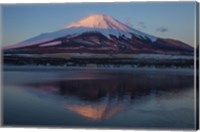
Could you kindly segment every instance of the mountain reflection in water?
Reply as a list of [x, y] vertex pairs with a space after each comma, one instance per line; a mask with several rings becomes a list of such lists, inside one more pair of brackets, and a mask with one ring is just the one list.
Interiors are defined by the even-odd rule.
[[135, 128], [178, 129], [176, 128], [194, 129], [195, 125], [194, 110], [194, 78], [192, 69], [147, 69], [143, 68], [133, 69], [70, 69], [48, 69], [47, 67], [43, 70], [42, 68], [34, 71], [28, 69], [28, 68], [23, 71], [3, 71], [3, 106], [4, 124], [14, 126], [14, 125], [27, 126], [39, 126], [84, 127], [131, 128]]
[[[157, 72], [151, 73], [147, 72], [142, 74], [137, 72], [133, 73], [98, 73], [80, 73], [80, 75], [76, 72], [72, 75], [82, 76], [82, 78], [74, 79], [70, 79], [70, 75], [62, 73], [61, 79], [54, 80], [50, 80], [35, 82], [26, 82], [16, 83], [10, 84], [24, 89], [34, 94], [45, 92], [44, 96], [50, 94], [64, 98], [58, 103], [66, 109], [83, 117], [92, 120], [102, 120], [111, 118], [121, 113], [129, 110], [130, 106], [134, 107], [134, 103], [146, 96], [154, 96], [158, 101], [162, 98], [175, 98], [179, 93], [184, 91], [189, 88], [193, 87], [193, 77], [186, 75], [182, 76], [181, 74], [169, 74], [166, 72]], [[107, 76], [101, 76], [105, 74]], [[69, 77], [66, 79], [65, 77]]]

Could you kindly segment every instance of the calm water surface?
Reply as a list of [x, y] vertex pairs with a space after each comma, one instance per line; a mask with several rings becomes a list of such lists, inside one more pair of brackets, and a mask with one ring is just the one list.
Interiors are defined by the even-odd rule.
[[7, 126], [36, 126], [83, 127], [130, 128], [134, 128], [171, 129], [194, 129], [194, 85], [193, 70], [191, 69], [182, 70], [168, 69], [128, 69], [124, 70], [120, 69], [83, 69], [47, 70], [45, 69], [31, 70], [29, 70], [3, 71], [3, 106], [4, 124]]

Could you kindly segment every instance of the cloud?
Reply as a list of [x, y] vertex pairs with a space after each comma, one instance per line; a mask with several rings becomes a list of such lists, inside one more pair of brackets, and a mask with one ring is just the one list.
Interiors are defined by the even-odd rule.
[[124, 20], [124, 22], [122, 22], [130, 27], [133, 27], [138, 30], [141, 30], [147, 28], [146, 24], [142, 21], [137, 22], [133, 22], [131, 18], [129, 17], [125, 17]]
[[141, 21], [137, 23], [137, 27], [138, 25], [139, 27], [145, 29], [143, 28], [147, 28], [147, 27], [143, 21]]
[[130, 17], [126, 17], [124, 21], [124, 24], [129, 25], [127, 26], [133, 27], [131, 18]]
[[163, 33], [168, 31], [168, 28], [164, 27], [158, 27], [160, 28], [156, 28], [157, 33], [158, 32], [162, 32]]

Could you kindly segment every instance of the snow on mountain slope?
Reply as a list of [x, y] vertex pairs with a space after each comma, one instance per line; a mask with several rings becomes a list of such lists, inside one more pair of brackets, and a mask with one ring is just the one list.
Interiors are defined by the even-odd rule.
[[130, 38], [133, 34], [139, 38], [142, 39], [147, 39], [147, 38], [154, 42], [155, 41], [158, 39], [155, 37], [136, 30], [124, 24], [109, 16], [100, 14], [95, 14], [82, 19], [78, 22], [75, 22], [70, 24], [66, 27], [65, 28], [54, 32], [46, 33], [41, 34], [35, 37], [34, 37], [22, 42], [15, 45], [10, 46], [7, 48], [17, 48], [42, 43], [62, 37], [70, 37], [79, 35], [85, 32], [99, 32], [109, 38], [111, 34], [112, 35], [118, 36], [122, 35], [126, 35], [125, 36]]
[[61, 44], [61, 42], [59, 41], [54, 41], [56, 42], [52, 42], [40, 45], [39, 47], [40, 47], [53, 46]]
[[65, 28], [79, 27], [96, 28], [107, 29], [122, 30], [127, 32], [131, 32], [131, 30], [125, 25], [119, 22], [111, 17], [106, 15], [96, 14], [94, 15], [92, 15], [88, 17], [82, 19], [78, 22], [75, 22], [70, 24]]
[[110, 16], [102, 14], [96, 14], [89, 16], [80, 20], [79, 22], [75, 22], [70, 24], [67, 26], [66, 25], [66, 29], [71, 28], [75, 28], [73, 27], [80, 28], [89, 28], [101, 32], [100, 28], [101, 29], [105, 29], [110, 31], [108, 35], [108, 33], [105, 35], [109, 37], [109, 34], [117, 35], [117, 36], [122, 34], [131, 36], [130, 35], [130, 33], [132, 33], [137, 36], [141, 38], [145, 39], [146, 37], [152, 40], [152, 41], [156, 41], [156, 37], [143, 33], [132, 28], [122, 23], [115, 19]]

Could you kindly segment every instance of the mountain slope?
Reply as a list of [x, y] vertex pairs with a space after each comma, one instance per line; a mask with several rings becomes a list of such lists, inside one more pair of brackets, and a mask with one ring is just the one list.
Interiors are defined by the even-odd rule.
[[18, 44], [8, 47], [6, 51], [12, 53], [63, 53], [101, 53], [101, 54], [105, 53], [109, 54], [116, 53], [145, 53], [168, 54], [193, 54], [193, 48], [186, 44], [177, 40], [167, 39], [158, 38], [144, 33], [136, 30], [128, 26], [109, 16], [100, 14], [96, 14], [82, 19], [78, 22], [74, 22], [66, 26], [64, 29], [49, 33], [44, 33], [37, 36], [24, 41]]

